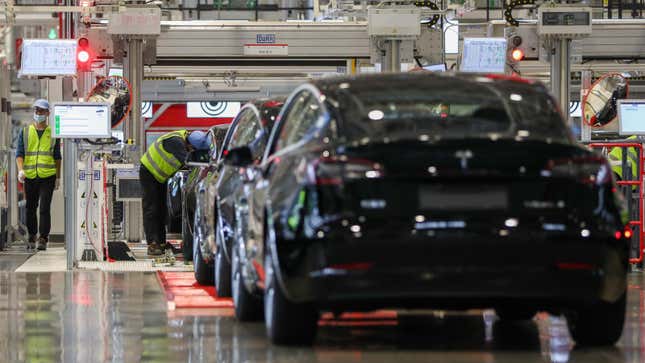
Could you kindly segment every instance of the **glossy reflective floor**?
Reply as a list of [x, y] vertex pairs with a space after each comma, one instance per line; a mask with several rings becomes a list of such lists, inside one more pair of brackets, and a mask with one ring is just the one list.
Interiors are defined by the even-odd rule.
[[0, 272], [0, 362], [220, 362], [235, 363], [258, 362], [470, 362], [558, 362], [629, 362], [640, 363], [645, 361], [645, 278], [641, 273], [631, 275], [627, 323], [623, 337], [617, 347], [600, 349], [573, 349], [564, 320], [540, 314], [536, 322], [504, 324], [495, 321], [494, 314], [401, 314], [397, 325], [364, 327], [356, 326], [322, 327], [314, 348], [277, 348], [267, 344], [262, 323], [236, 324], [230, 310], [168, 313], [155, 273], [108, 273], [93, 271], [81, 271], [72, 273], [24, 273]]

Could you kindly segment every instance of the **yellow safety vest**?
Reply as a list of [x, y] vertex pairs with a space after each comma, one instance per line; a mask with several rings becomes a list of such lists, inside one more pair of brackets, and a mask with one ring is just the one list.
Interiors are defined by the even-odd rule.
[[[630, 163], [631, 171], [631, 175], [623, 175], [622, 158], [623, 148], [619, 147], [614, 147], [610, 152], [608, 156], [612, 165], [613, 172], [617, 174], [622, 180], [637, 180], [636, 174], [638, 170], [638, 164], [639, 160], [637, 151], [631, 147], [627, 148], [627, 162]], [[633, 140], [637, 139], [636, 136], [632, 136], [627, 139], [629, 140]]]
[[44, 178], [52, 177], [56, 175], [56, 166], [54, 158], [54, 152], [55, 140], [51, 136], [51, 130], [48, 125], [40, 138], [34, 125], [30, 125], [23, 129], [23, 139], [25, 155], [23, 163], [23, 169], [27, 179]]
[[173, 154], [166, 151], [163, 146], [163, 141], [173, 137], [180, 137], [185, 141], [188, 135], [188, 130], [180, 130], [178, 131], [171, 132], [160, 137], [149, 147], [145, 154], [141, 157], [140, 161], [159, 183], [164, 183], [182, 167], [183, 162], [176, 159]]

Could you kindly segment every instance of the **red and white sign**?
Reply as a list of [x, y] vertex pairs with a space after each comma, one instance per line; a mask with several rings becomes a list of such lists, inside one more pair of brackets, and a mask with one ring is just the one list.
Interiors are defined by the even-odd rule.
[[152, 106], [152, 110], [153, 116], [157, 117], [150, 127], [150, 131], [184, 129], [207, 129], [214, 125], [225, 124], [229, 124], [233, 119], [233, 117], [212, 117], [190, 118], [187, 117], [187, 103], [179, 103], [173, 104], [169, 107], [161, 114], [157, 116], [157, 112], [162, 105], [154, 103]]
[[244, 56], [288, 56], [288, 44], [244, 44]]
[[212, 101], [210, 102], [187, 102], [187, 118], [234, 118], [238, 113], [241, 107], [241, 102]]

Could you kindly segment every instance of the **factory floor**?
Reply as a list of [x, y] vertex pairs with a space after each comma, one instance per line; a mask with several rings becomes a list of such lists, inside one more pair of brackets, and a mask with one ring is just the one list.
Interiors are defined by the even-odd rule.
[[642, 273], [630, 273], [627, 320], [623, 336], [615, 348], [577, 349], [570, 340], [565, 320], [539, 313], [533, 321], [512, 324], [497, 322], [492, 311], [464, 313], [420, 312], [400, 312], [394, 320], [330, 324], [320, 327], [315, 345], [311, 348], [295, 348], [275, 347], [267, 343], [263, 323], [236, 323], [231, 308], [169, 310], [165, 295], [155, 272], [111, 272], [80, 270], [72, 272], [14, 272], [31, 256], [20, 249], [0, 252], [0, 362], [219, 362], [236, 363], [259, 362], [484, 362], [488, 363], [575, 362], [645, 362], [645, 279]]

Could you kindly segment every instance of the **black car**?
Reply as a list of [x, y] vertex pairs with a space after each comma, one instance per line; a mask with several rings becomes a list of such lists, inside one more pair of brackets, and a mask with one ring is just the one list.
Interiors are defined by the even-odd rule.
[[211, 159], [218, 159], [221, 146], [228, 127], [219, 125], [209, 128], [208, 135], [211, 141], [211, 149], [208, 151], [196, 151], [190, 154], [190, 161], [167, 181], [167, 208], [172, 225], [181, 225], [180, 230], [182, 237], [182, 244], [185, 260], [191, 260], [193, 255], [193, 224], [196, 201], [195, 193], [196, 187], [200, 180], [207, 175], [208, 164]]
[[[243, 211], [240, 206], [245, 204], [244, 195], [244, 176], [241, 168], [224, 164], [214, 185], [216, 192], [216, 211], [215, 264], [215, 285], [218, 296], [225, 297], [231, 296], [231, 248], [236, 234], [234, 230], [235, 221]], [[250, 153], [250, 161], [259, 163], [264, 153], [267, 142], [274, 123], [282, 107], [284, 99], [276, 98], [268, 100], [259, 100], [249, 103], [242, 107], [238, 115], [233, 122], [225, 140], [223, 155], [233, 148], [245, 147]]]
[[244, 318], [261, 317], [262, 302], [269, 339], [278, 344], [310, 343], [314, 338], [320, 311], [340, 312], [384, 308], [428, 308], [449, 309], [494, 308], [503, 320], [529, 319], [537, 311], [566, 314], [572, 336], [580, 344], [614, 344], [621, 335], [625, 314], [628, 243], [623, 200], [615, 185], [609, 164], [603, 157], [577, 144], [568, 131], [557, 105], [545, 87], [520, 78], [477, 74], [395, 74], [319, 80], [298, 88], [286, 102], [260, 165], [254, 166], [255, 155], [246, 147], [229, 150], [224, 162], [242, 168], [251, 194], [240, 209], [247, 217], [235, 219], [245, 225], [230, 228], [244, 232], [233, 250], [241, 277], [234, 281], [236, 312]]

